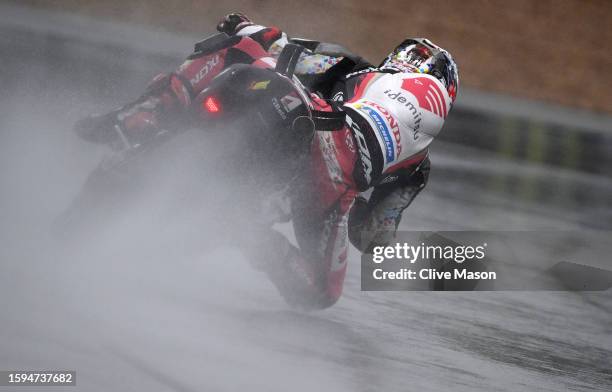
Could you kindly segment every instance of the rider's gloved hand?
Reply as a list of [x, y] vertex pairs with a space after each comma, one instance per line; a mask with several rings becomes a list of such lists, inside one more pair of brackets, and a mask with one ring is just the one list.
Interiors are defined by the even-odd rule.
[[253, 22], [245, 15], [241, 13], [235, 12], [227, 15], [221, 20], [217, 26], [217, 31], [225, 33], [231, 36], [236, 34], [243, 28], [247, 26], [253, 25]]
[[105, 144], [116, 150], [122, 150], [131, 148], [150, 140], [153, 136], [159, 132], [156, 116], [152, 111], [143, 109], [141, 104], [132, 106], [130, 109], [119, 109], [103, 115], [94, 115], [86, 117], [76, 122], [74, 126], [74, 131], [85, 140], [96, 143]]
[[111, 144], [117, 136], [114, 126], [119, 124], [117, 117], [118, 111], [113, 111], [103, 115], [91, 115], [77, 121], [73, 128], [74, 132], [79, 136], [85, 140], [96, 143]]

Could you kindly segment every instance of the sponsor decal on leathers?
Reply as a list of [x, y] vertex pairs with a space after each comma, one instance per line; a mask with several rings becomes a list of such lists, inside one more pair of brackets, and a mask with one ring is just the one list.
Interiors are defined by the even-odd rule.
[[369, 116], [374, 122], [379, 134], [382, 138], [385, 144], [385, 148], [386, 158], [387, 162], [392, 162], [395, 158], [392, 139], [389, 131], [384, 121], [380, 115], [377, 111], [368, 106], [362, 106], [361, 109], [366, 112]]
[[390, 89], [384, 91], [385, 95], [391, 99], [397, 101], [403, 105], [409, 110], [413, 117], [414, 121], [413, 137], [416, 141], [419, 136], [419, 130], [421, 125], [422, 119], [421, 112], [417, 109], [413, 103], [409, 101], [406, 97], [402, 95], [402, 92], [398, 91], [394, 91]]
[[383, 107], [371, 101], [365, 100], [355, 106], [359, 109], [366, 113], [373, 121], [380, 136], [384, 143], [386, 160], [389, 163], [394, 161], [396, 157], [400, 155], [401, 151], [401, 133], [396, 119]]
[[366, 142], [366, 140], [361, 130], [357, 124], [348, 116], [346, 118], [346, 122], [353, 132], [358, 148], [361, 164], [362, 162], [363, 174], [368, 185], [371, 182], [372, 176], [372, 160]]
[[219, 55], [215, 55], [206, 62], [190, 81], [191, 85], [194, 86], [204, 79], [209, 72], [216, 66], [219, 64], [219, 59], [220, 59]]
[[448, 111], [447, 105], [444, 94], [438, 85], [433, 80], [426, 77], [418, 77], [414, 78], [408, 78], [403, 80], [402, 89], [412, 93], [417, 99], [421, 107], [433, 113], [442, 118], [446, 118]]
[[382, 113], [386, 120], [391, 130], [395, 144], [395, 152], [398, 157], [401, 153], [402, 149], [401, 140], [401, 134], [398, 122], [394, 116], [390, 114], [388, 110], [374, 102], [368, 101], [363, 102], [377, 109], [381, 113]]

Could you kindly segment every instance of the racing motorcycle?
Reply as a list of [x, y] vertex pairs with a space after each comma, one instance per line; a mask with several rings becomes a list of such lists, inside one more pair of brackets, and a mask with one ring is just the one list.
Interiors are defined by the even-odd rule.
[[[146, 142], [139, 144], [131, 144], [117, 124], [113, 127], [122, 145], [90, 174], [81, 192], [61, 220], [64, 224], [83, 220], [93, 212], [107, 214], [118, 205], [124, 205], [131, 194], [141, 186], [148, 173], [158, 170], [160, 165], [168, 168], [168, 149], [176, 156], [191, 155], [196, 162], [200, 157], [208, 163], [205, 172], [232, 178], [232, 184], [238, 184], [233, 193], [250, 192], [251, 208], [264, 214], [271, 198], [281, 196], [299, 177], [300, 171], [308, 160], [310, 148], [316, 130], [330, 130], [339, 128], [344, 116], [339, 112], [323, 112], [314, 109], [308, 90], [294, 74], [297, 62], [307, 43], [289, 43], [280, 54], [274, 70], [243, 64], [232, 65], [214, 78], [209, 86], [193, 99], [187, 118], [189, 125], [187, 131], [161, 130]], [[205, 53], [214, 51], [229, 37], [224, 34], [217, 34], [197, 44], [195, 50]], [[211, 143], [218, 143], [220, 158], [210, 159], [198, 155], [198, 145], [208, 145], [209, 152]]]

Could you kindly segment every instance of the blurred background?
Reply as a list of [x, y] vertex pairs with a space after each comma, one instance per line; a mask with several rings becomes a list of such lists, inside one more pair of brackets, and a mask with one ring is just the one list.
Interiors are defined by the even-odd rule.
[[360, 291], [359, 254], [351, 248], [345, 292], [340, 302], [328, 311], [307, 314], [290, 311], [262, 275], [251, 274], [244, 257], [231, 249], [207, 249], [197, 241], [216, 229], [195, 219], [207, 203], [178, 194], [165, 183], [124, 216], [103, 224], [94, 232], [59, 241], [53, 233], [55, 219], [70, 205], [89, 174], [109, 151], [79, 140], [70, 132], [73, 122], [87, 114], [109, 110], [137, 97], [154, 74], [174, 69], [189, 54], [194, 43], [212, 33], [220, 17], [237, 9], [263, 25], [276, 25], [291, 35], [341, 43], [376, 64], [406, 36], [423, 36], [448, 49], [459, 63], [461, 86], [456, 105], [432, 151], [432, 170], [429, 185], [404, 214], [401, 230], [557, 230], [568, 234], [550, 253], [556, 258], [611, 269], [610, 257], [591, 259], [584, 250], [589, 240], [607, 244], [612, 223], [612, 54], [607, 46], [612, 39], [612, 2], [604, 0], [514, 1], [330, 1], [66, 0], [0, 0], [0, 7], [0, 211], [0, 369], [76, 369], [78, 390], [254, 390], [419, 391], [530, 390], [610, 390], [612, 386], [612, 297], [610, 292], [377, 293]]
[[[612, 53], [604, 47], [612, 38], [612, 31], [607, 22], [612, 16], [612, 3], [605, 0], [486, 1], [478, 0], [461, 1], [434, 0], [423, 3], [389, 0], [375, 2], [342, 0], [331, 2], [316, 0], [307, 2], [264, 0], [218, 1], [159, 0], [141, 1], [22, 0], [15, 3], [89, 16], [97, 19], [120, 21], [154, 30], [188, 34], [200, 38], [210, 35], [221, 16], [233, 10], [241, 10], [259, 24], [278, 26], [290, 35], [340, 43], [377, 65], [403, 38], [415, 36], [427, 37], [452, 52], [460, 67], [461, 93], [458, 102], [460, 113], [454, 115], [442, 136], [446, 140], [498, 151], [506, 155], [599, 173], [612, 174], [612, 159], [609, 153], [610, 131], [609, 115], [612, 111], [612, 78], [609, 73], [612, 66]], [[459, 119], [465, 126], [457, 126]]]
[[259, 24], [277, 26], [292, 36], [302, 36], [320, 40], [341, 43], [362, 55], [375, 64], [379, 63], [395, 45], [407, 37], [427, 37], [452, 52], [460, 66], [462, 86], [552, 102], [608, 113], [612, 112], [609, 70], [612, 66], [612, 54], [605, 46], [612, 38], [612, 30], [608, 23], [612, 15], [612, 3], [606, 0], [520, 0], [511, 2], [474, 0], [461, 1], [437, 0], [418, 2], [395, 0], [364, 1], [338, 0], [332, 2], [315, 0], [305, 2], [270, 0], [207, 1], [203, 0], [131, 0], [119, 1], [37, 0], [19, 0], [14, 3], [24, 4], [149, 26], [166, 31], [184, 32], [205, 36], [223, 15], [231, 11], [244, 12]]

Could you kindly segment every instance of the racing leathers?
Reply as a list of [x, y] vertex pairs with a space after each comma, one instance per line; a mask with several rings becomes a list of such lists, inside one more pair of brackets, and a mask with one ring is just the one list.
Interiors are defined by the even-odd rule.
[[[426, 184], [429, 171], [428, 146], [441, 128], [450, 107], [450, 99], [438, 79], [422, 74], [405, 74], [374, 68], [360, 58], [331, 45], [302, 41], [309, 49], [302, 56], [296, 67], [296, 73], [310, 89], [312, 103], [317, 110], [346, 113], [345, 122], [339, 130], [317, 130], [311, 148], [311, 158], [300, 179], [287, 193], [297, 246], [270, 227], [256, 226], [244, 247], [254, 264], [267, 273], [271, 280], [290, 304], [304, 308], [325, 308], [335, 303], [340, 296], [346, 271], [349, 239], [361, 251], [389, 243], [393, 237], [402, 213]], [[77, 131], [86, 139], [105, 142], [120, 147], [132, 147], [141, 143], [161, 128], [176, 127], [194, 98], [220, 73], [232, 64], [243, 63], [273, 69], [276, 57], [288, 41], [287, 36], [277, 28], [244, 23], [231, 37], [213, 46], [196, 45], [196, 51], [174, 72], [156, 77], [142, 96], [134, 102], [106, 115], [77, 124]], [[368, 200], [358, 195], [370, 188], [374, 188]]]

